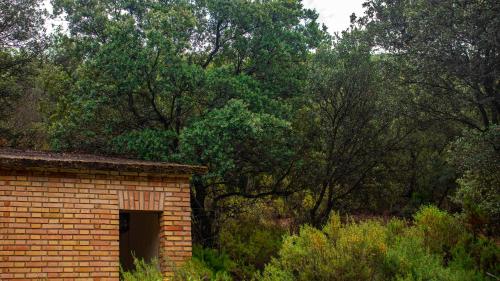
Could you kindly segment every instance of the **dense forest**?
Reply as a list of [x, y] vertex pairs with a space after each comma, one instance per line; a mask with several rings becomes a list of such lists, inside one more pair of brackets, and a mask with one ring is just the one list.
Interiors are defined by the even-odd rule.
[[[349, 29], [334, 35], [318, 22], [318, 11], [304, 8], [300, 0], [52, 0], [50, 14], [40, 0], [0, 0], [0, 147], [76, 152], [205, 165], [210, 172], [192, 177], [191, 203], [193, 214], [194, 257], [174, 278], [185, 280], [499, 280], [500, 175], [500, 2], [496, 0], [367, 0], [362, 15], [352, 15]], [[148, 277], [134, 277], [134, 273], [123, 273], [126, 280], [156, 280], [152, 272]], [[55, 19], [66, 24], [46, 31], [45, 25]], [[155, 268], [138, 262], [138, 271], [149, 272]]]

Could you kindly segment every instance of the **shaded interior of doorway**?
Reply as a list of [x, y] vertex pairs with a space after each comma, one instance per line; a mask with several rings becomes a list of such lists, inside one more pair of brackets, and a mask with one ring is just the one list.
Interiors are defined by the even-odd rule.
[[144, 259], [149, 262], [154, 258], [159, 258], [160, 216], [160, 212], [142, 212], [120, 211], [120, 239], [119, 243], [120, 251], [120, 265], [126, 270], [130, 270], [134, 269], [133, 260], [133, 256]]

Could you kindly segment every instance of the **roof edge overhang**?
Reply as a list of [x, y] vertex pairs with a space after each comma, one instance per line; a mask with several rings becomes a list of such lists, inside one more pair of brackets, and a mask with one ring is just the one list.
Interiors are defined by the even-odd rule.
[[101, 156], [86, 154], [63, 153], [36, 151], [27, 151], [11, 149], [0, 149], [0, 169], [42, 169], [87, 170], [95, 170], [142, 173], [152, 174], [181, 175], [203, 174], [208, 171], [207, 166], [191, 165], [150, 161], [122, 158]]

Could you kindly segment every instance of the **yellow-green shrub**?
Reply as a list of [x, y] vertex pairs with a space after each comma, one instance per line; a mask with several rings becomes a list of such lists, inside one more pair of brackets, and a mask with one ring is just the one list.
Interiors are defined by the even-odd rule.
[[203, 248], [197, 245], [193, 246], [193, 258], [182, 266], [181, 268], [177, 268], [174, 275], [174, 281], [231, 281], [233, 280], [229, 272], [232, 270], [235, 265], [234, 263], [226, 253], [213, 249]]
[[472, 270], [466, 270], [459, 268], [451, 268], [443, 266], [440, 256], [429, 252], [423, 245], [422, 237], [408, 236], [400, 236], [388, 250], [385, 258], [384, 267], [384, 274], [388, 280], [415, 281], [427, 280], [430, 281], [466, 281], [481, 280], [480, 275]]
[[[364, 281], [467, 281], [496, 280], [486, 276], [486, 272], [497, 275], [498, 247], [493, 243], [476, 244], [478, 240], [469, 235], [459, 219], [434, 207], [424, 207], [415, 216], [415, 224], [411, 226], [403, 220], [393, 219], [386, 224], [373, 220], [358, 223], [352, 222], [342, 224], [339, 216], [335, 213], [322, 230], [307, 226], [302, 227], [298, 234], [285, 237], [282, 247], [277, 258], [267, 265], [263, 273], [256, 275], [255, 280], [274, 281], [282, 280], [291, 281]], [[468, 239], [476, 242], [467, 244]], [[489, 272], [480, 268], [488, 268]]]
[[423, 242], [426, 247], [430, 249], [433, 253], [445, 255], [449, 255], [452, 248], [453, 248], [462, 240], [466, 239], [466, 230], [462, 223], [457, 218], [446, 212], [441, 210], [434, 206], [424, 206], [414, 215], [415, 225], [414, 230], [419, 233], [415, 234], [423, 238]]
[[134, 257], [134, 270], [126, 271], [120, 266], [120, 279], [123, 281], [162, 281], [162, 275], [159, 269], [158, 260], [155, 259], [150, 262], [147, 262], [142, 259], [137, 259], [139, 258]]
[[[431, 281], [497, 281], [493, 276], [500, 276], [499, 261], [500, 250], [494, 242], [485, 238], [479, 238], [468, 231], [461, 219], [431, 206], [424, 207], [415, 214], [413, 222], [399, 219], [392, 219], [386, 223], [376, 220], [357, 222], [351, 221], [343, 222], [338, 214], [333, 214], [322, 230], [306, 225], [295, 235], [285, 235], [278, 251], [277, 235], [266, 235], [273, 232], [257, 224], [236, 229], [239, 224], [230, 225], [232, 232], [222, 232], [229, 235], [221, 239], [231, 253], [231, 257], [219, 251], [195, 247], [194, 259], [177, 276], [176, 281], [210, 281], [243, 280], [266, 281]], [[259, 253], [272, 253], [277, 250], [277, 256], [267, 263], [262, 273], [253, 271], [261, 261]], [[238, 260], [245, 263], [231, 261]], [[249, 249], [244, 249], [247, 244]]]
[[292, 235], [285, 238], [282, 248], [279, 253], [279, 258], [274, 260], [271, 264], [267, 266], [262, 276], [263, 280], [273, 280], [274, 275], [289, 278], [293, 276], [293, 280], [303, 281], [310, 280], [352, 281], [363, 280], [383, 280], [379, 266], [382, 262], [387, 250], [386, 240], [386, 230], [379, 222], [371, 221], [359, 223], [352, 223], [342, 226], [338, 215], [334, 215], [322, 231], [309, 226], [302, 227], [298, 235]]
[[299, 235], [293, 235], [288, 237], [284, 240], [282, 248], [279, 253], [279, 265], [286, 271], [291, 273], [298, 280], [328, 280], [332, 278], [334, 274], [329, 263], [335, 259], [335, 254], [331, 243], [323, 232], [314, 228], [309, 226], [301, 227]]
[[491, 276], [500, 276], [500, 251], [498, 245], [493, 241], [485, 238], [481, 238], [474, 239], [471, 235], [469, 238], [456, 246], [456, 247], [452, 249], [452, 259], [449, 265], [450, 267], [460, 269], [475, 270], [480, 272], [484, 275]]
[[177, 269], [174, 274], [173, 281], [232, 281], [232, 279], [228, 273], [223, 271], [215, 272], [211, 269], [204, 263], [196, 258], [193, 259], [185, 263], [182, 267]]
[[280, 248], [282, 243], [282, 238], [285, 233], [284, 229], [275, 225], [268, 225], [264, 224], [258, 220], [241, 216], [236, 220], [228, 220], [221, 229], [219, 241], [221, 249], [236, 263], [232, 268], [231, 273], [236, 279], [250, 279], [256, 270], [262, 270], [267, 263], [270, 262], [271, 258], [276, 255]]

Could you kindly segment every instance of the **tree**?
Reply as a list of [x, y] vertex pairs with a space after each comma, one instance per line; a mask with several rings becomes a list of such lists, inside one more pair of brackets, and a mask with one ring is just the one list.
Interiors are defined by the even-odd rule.
[[[211, 166], [211, 174], [194, 181], [193, 198], [194, 221], [199, 223], [199, 242], [211, 245], [216, 230], [212, 225], [222, 201], [235, 197], [257, 197], [283, 193], [285, 186], [282, 179], [290, 168], [292, 140], [285, 140], [284, 135], [290, 134], [288, 121], [294, 114], [295, 102], [306, 90], [306, 63], [310, 50], [315, 48], [327, 37], [316, 22], [317, 14], [302, 7], [301, 1], [230, 1], [220, 0], [198, 1], [93, 1], [89, 2], [53, 0], [55, 11], [60, 15], [64, 12], [69, 23], [69, 35], [61, 34], [54, 49], [56, 66], [68, 71], [72, 81], [68, 91], [58, 94], [57, 108], [51, 114], [49, 131], [54, 149], [121, 154], [155, 160], [191, 162]], [[73, 58], [70, 66], [57, 56]]]
[[215, 224], [220, 215], [221, 209], [227, 208], [226, 199], [236, 197], [250, 199], [289, 195], [292, 191], [287, 176], [289, 176], [296, 157], [293, 149], [295, 145], [290, 122], [266, 113], [258, 113], [252, 112], [247, 104], [241, 100], [234, 99], [228, 102], [223, 108], [214, 110], [188, 128], [184, 130], [181, 136], [182, 154], [193, 162], [209, 166], [208, 174], [194, 180], [192, 196], [192, 208], [195, 219], [200, 220], [196, 222], [195, 235], [205, 239], [204, 244], [211, 245], [216, 233]]
[[475, 232], [482, 232], [491, 235], [497, 234], [500, 227], [500, 128], [497, 126], [492, 126], [484, 133], [478, 132], [470, 129], [465, 131], [463, 136], [452, 143], [450, 147], [449, 159], [463, 175], [458, 181], [459, 187], [454, 198], [456, 202], [460, 204], [464, 210], [469, 223]]
[[310, 218], [315, 225], [323, 224], [333, 209], [341, 209], [339, 203], [355, 191], [362, 188], [376, 166], [380, 164], [384, 155], [395, 149], [399, 143], [408, 133], [396, 125], [395, 112], [393, 106], [388, 98], [390, 87], [381, 87], [380, 65], [371, 54], [371, 48], [365, 39], [365, 33], [354, 28], [349, 32], [344, 32], [342, 38], [336, 41], [332, 47], [327, 46], [316, 53], [311, 63], [308, 102], [304, 110], [301, 127], [303, 134], [301, 138], [305, 143], [305, 162], [304, 167], [308, 175], [303, 178], [312, 188], [314, 203], [310, 210]]
[[396, 149], [387, 152], [373, 171], [371, 176], [365, 183], [362, 189], [355, 191], [344, 205], [348, 205], [351, 213], [379, 214], [409, 217], [416, 212], [420, 206], [432, 204], [447, 209], [454, 209], [455, 205], [451, 202], [449, 197], [456, 191], [457, 185], [455, 181], [458, 175], [456, 170], [447, 159], [447, 148], [450, 142], [456, 135], [457, 130], [453, 124], [432, 124], [425, 127], [421, 121], [399, 116], [398, 126], [408, 129], [413, 128], [410, 134], [401, 141]]
[[45, 17], [45, 11], [40, 7], [41, 1], [39, 0], [0, 0], [0, 49], [16, 49], [33, 50], [37, 48], [44, 35], [43, 28]]
[[[71, 35], [66, 41], [73, 41], [74, 55], [80, 55], [82, 63], [75, 72], [78, 78], [73, 91], [82, 101], [78, 108], [87, 107], [85, 117], [97, 121], [83, 120], [78, 124], [54, 125], [52, 129], [56, 144], [59, 148], [70, 148], [85, 139], [88, 143], [87, 150], [110, 150], [105, 143], [112, 143], [111, 139], [126, 132], [154, 128], [172, 132], [172, 152], [177, 151], [180, 131], [188, 124], [190, 116], [204, 114], [205, 110], [219, 107], [237, 94], [238, 89], [224, 88], [218, 80], [228, 77], [251, 77], [254, 81], [252, 86], [263, 93], [264, 104], [275, 98], [286, 98], [301, 91], [304, 80], [300, 71], [304, 67], [299, 63], [305, 60], [309, 49], [315, 47], [322, 36], [315, 21], [316, 14], [303, 9], [299, 1], [214, 1], [201, 1], [146, 2], [138, 1], [96, 1], [84, 6], [79, 1], [54, 1], [55, 10], [59, 13], [66, 12]], [[103, 124], [107, 125], [86, 127], [90, 124]], [[94, 136], [95, 145], [89, 136]], [[211, 90], [212, 86], [220, 88]], [[67, 108], [60, 111], [68, 112]]]
[[[163, 4], [157, 2], [97, 1], [88, 6], [77, 1], [55, 1], [54, 6], [57, 12], [67, 11], [71, 35], [67, 39], [63, 33], [61, 42], [70, 56], [77, 57], [77, 67], [71, 71], [75, 78], [71, 93], [61, 97], [71, 102], [59, 104], [60, 108], [53, 113], [55, 122], [51, 126], [55, 147], [61, 149], [79, 149], [104, 152], [112, 151], [115, 137], [124, 140], [145, 135], [152, 129], [173, 132], [168, 136], [177, 136], [169, 141], [173, 147], [168, 151], [159, 152], [155, 158], [161, 159], [175, 151], [177, 138], [186, 116], [193, 106], [190, 102], [203, 77], [199, 67], [185, 59], [183, 55], [189, 52], [189, 42], [195, 22], [192, 7], [183, 2]], [[164, 137], [165, 133], [150, 136]], [[71, 113], [68, 119], [67, 112]]]
[[476, 0], [472, 1], [458, 0], [431, 1], [427, 0], [410, 1], [406, 0], [391, 1], [382, 0], [372, 0], [365, 3], [365, 16], [357, 20], [371, 32], [374, 41], [382, 51], [394, 56], [396, 65], [401, 71], [402, 81], [408, 86], [409, 92], [413, 94], [408, 100], [416, 111], [425, 112], [432, 118], [446, 121], [451, 120], [479, 130], [486, 130], [490, 125], [499, 123], [500, 105], [500, 55], [499, 48], [500, 2], [493, 0]]
[[[438, 1], [420, 0], [414, 1], [400, 0], [396, 1], [370, 0], [365, 3], [365, 15], [355, 22], [364, 26], [372, 37], [372, 41], [388, 59], [388, 67], [394, 70], [396, 82], [404, 89], [401, 104], [409, 109], [408, 115], [419, 121], [423, 133], [429, 133], [436, 128], [440, 128], [440, 134], [444, 135], [445, 145], [439, 145], [440, 149], [434, 149], [434, 153], [439, 153], [439, 162], [444, 162], [455, 175], [447, 178], [456, 180], [457, 189], [453, 200], [462, 207], [473, 226], [491, 232], [498, 228], [498, 183], [498, 150], [493, 143], [498, 142], [497, 134], [500, 110], [500, 55], [499, 48], [500, 2], [490, 0], [448, 0]], [[444, 150], [449, 145], [453, 148], [447, 158]], [[426, 140], [430, 144], [435, 137], [427, 136]], [[443, 171], [441, 178], [451, 174]]]
[[[45, 18], [45, 12], [40, 6], [41, 0], [0, 0], [0, 121], [0, 145], [16, 143], [24, 131], [30, 130], [29, 119], [38, 114], [36, 107], [36, 91], [33, 86], [37, 66], [33, 62], [43, 49], [45, 38], [43, 26]], [[25, 104], [21, 114], [19, 103]], [[22, 119], [27, 119], [24, 123]]]

